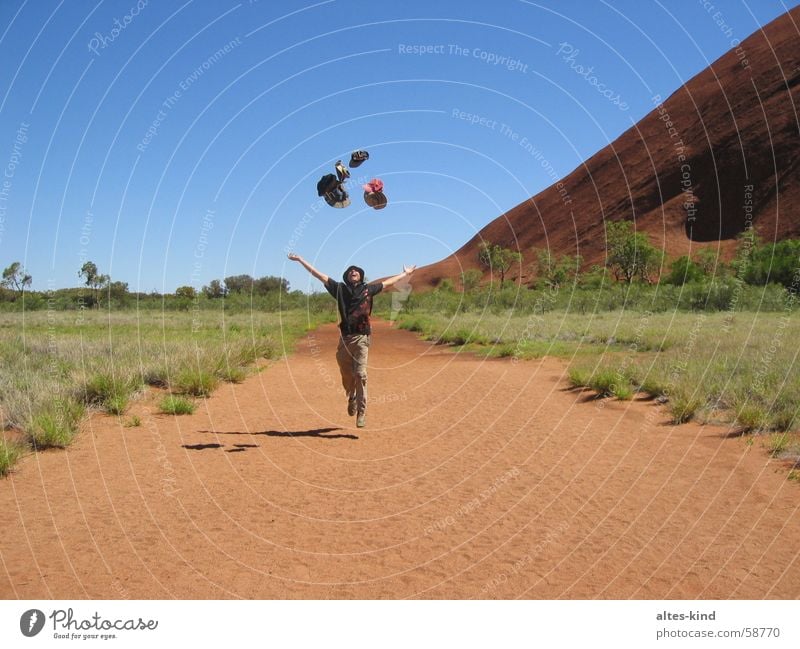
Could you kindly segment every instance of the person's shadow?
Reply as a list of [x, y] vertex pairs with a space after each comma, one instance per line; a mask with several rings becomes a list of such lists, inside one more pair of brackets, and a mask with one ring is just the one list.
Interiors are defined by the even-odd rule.
[[329, 434], [342, 429], [329, 427], [330, 428], [324, 428], [296, 431], [281, 431], [271, 430], [250, 432], [234, 431], [216, 431], [202, 430], [197, 432], [221, 435], [247, 435], [252, 436], [263, 435], [273, 437], [282, 437], [286, 438], [301, 437], [312, 437], [322, 439], [351, 439], [355, 440], [359, 439], [357, 435], [343, 433], [337, 434]]

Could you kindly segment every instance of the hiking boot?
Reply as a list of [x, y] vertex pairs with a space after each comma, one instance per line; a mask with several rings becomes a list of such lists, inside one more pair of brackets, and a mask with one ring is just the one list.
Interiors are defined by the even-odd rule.
[[356, 421], [356, 425], [360, 428], [365, 427], [366, 423], [365, 418], [365, 414], [362, 410], [362, 412], [359, 412]]
[[347, 412], [348, 416], [353, 416], [356, 414], [357, 406], [356, 397], [348, 398]]

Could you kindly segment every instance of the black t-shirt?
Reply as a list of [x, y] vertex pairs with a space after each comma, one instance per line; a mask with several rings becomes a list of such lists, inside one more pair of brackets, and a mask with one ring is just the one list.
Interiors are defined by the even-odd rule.
[[372, 297], [383, 290], [383, 283], [370, 284], [362, 283], [352, 285], [329, 278], [324, 285], [326, 289], [337, 301], [340, 318], [340, 329], [343, 335], [362, 334], [371, 334], [370, 319], [372, 308]]

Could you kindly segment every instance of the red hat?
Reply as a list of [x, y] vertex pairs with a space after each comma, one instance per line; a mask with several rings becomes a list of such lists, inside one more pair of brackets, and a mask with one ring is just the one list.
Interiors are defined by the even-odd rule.
[[382, 192], [384, 185], [383, 181], [374, 177], [372, 180], [362, 186], [365, 191], [369, 193], [376, 192]]

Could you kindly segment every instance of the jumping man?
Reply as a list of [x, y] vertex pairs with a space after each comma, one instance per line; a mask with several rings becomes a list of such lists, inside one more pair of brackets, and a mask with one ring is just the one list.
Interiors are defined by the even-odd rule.
[[417, 266], [404, 267], [403, 272], [380, 282], [368, 284], [364, 282], [365, 274], [362, 268], [352, 265], [343, 274], [343, 282], [338, 282], [317, 270], [297, 254], [289, 253], [288, 259], [299, 262], [313, 276], [321, 281], [327, 290], [337, 301], [340, 320], [340, 337], [336, 356], [340, 371], [343, 386], [348, 398], [347, 412], [349, 416], [357, 415], [357, 427], [364, 427], [367, 398], [367, 360], [371, 337], [370, 316], [372, 309], [373, 297], [384, 289], [411, 275]]

